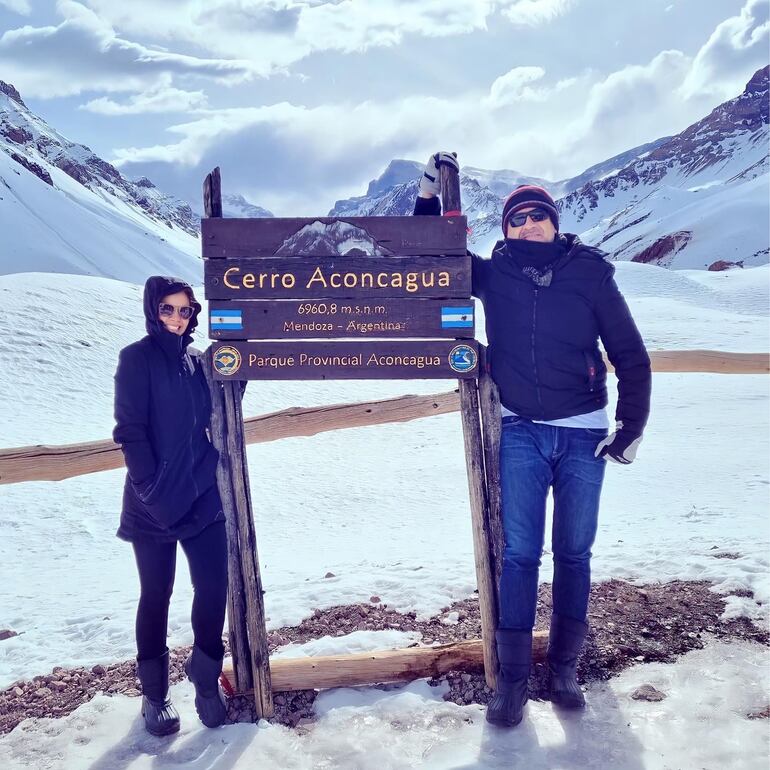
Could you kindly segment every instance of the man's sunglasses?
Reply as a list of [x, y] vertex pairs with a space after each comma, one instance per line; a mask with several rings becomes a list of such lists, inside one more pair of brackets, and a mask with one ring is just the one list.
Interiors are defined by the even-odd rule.
[[541, 222], [548, 218], [548, 213], [541, 209], [535, 209], [525, 213], [516, 213], [511, 216], [508, 221], [515, 227], [520, 227], [524, 225], [528, 217], [530, 218], [532, 222]]
[[194, 310], [193, 306], [185, 306], [177, 307], [168, 303], [160, 303], [158, 308], [160, 316], [165, 317], [172, 317], [176, 309], [178, 312], [181, 319], [188, 320], [193, 316]]

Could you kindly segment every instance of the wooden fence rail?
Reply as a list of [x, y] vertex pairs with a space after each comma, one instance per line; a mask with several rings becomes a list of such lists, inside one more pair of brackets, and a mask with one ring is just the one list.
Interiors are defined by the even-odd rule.
[[[376, 401], [330, 405], [306, 408], [291, 408], [250, 418], [244, 421], [246, 444], [259, 443], [300, 436], [310, 436], [327, 431], [397, 422], [404, 422], [439, 414], [457, 412], [461, 406], [457, 390], [443, 393], [424, 395], [408, 395]], [[119, 468], [124, 465], [121, 448], [110, 440], [97, 441], [58, 446], [40, 445], [0, 450], [0, 485], [32, 481], [58, 481], [77, 476]], [[770, 372], [770, 355], [763, 353], [732, 353], [717, 351], [696, 350], [692, 351], [654, 351], [650, 353], [654, 372], [696, 372], [750, 374], [766, 374]]]

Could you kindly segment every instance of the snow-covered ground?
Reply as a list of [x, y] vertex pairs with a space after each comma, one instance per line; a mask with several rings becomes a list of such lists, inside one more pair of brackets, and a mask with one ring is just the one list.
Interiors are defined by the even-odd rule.
[[[63, 720], [26, 722], [0, 741], [2, 766], [140, 767], [189, 761], [192, 767], [335, 767], [504, 767], [515, 757], [533, 767], [611, 767], [615, 768], [766, 767], [767, 729], [765, 721], [747, 721], [741, 714], [767, 705], [767, 653], [759, 646], [713, 644], [671, 666], [642, 665], [607, 684], [592, 687], [590, 710], [581, 717], [557, 717], [548, 704], [532, 704], [524, 727], [502, 736], [483, 726], [482, 709], [449, 705], [423, 683], [385, 693], [370, 690], [330, 692], [317, 701], [321, 719], [304, 737], [278, 727], [232, 726], [213, 734], [197, 729], [187, 684], [174, 688], [186, 724], [182, 736], [165, 745], [141, 733], [135, 699], [100, 697]], [[428, 615], [472, 593], [475, 583], [460, 417], [454, 413], [405, 424], [356, 429], [251, 446], [248, 455], [269, 627], [298, 622], [315, 608], [367, 600], [374, 593], [391, 606]], [[655, 374], [651, 420], [637, 462], [629, 467], [609, 466], [594, 560], [594, 579], [621, 578], [642, 582], [680, 578], [712, 580], [729, 599], [727, 613], [768, 621], [770, 601], [770, 418], [767, 375]], [[36, 482], [0, 487], [0, 562], [3, 566], [0, 624], [20, 634], [0, 643], [0, 686], [62, 666], [112, 662], [133, 657], [133, 619], [138, 589], [131, 547], [115, 538], [124, 471], [117, 470], [56, 483]], [[0, 276], [0, 447], [106, 439], [112, 429], [112, 378], [119, 348], [143, 334], [140, 287], [102, 278], [45, 274]], [[769, 351], [769, 266], [711, 274], [619, 262], [616, 274], [650, 348]], [[250, 383], [243, 411], [248, 416], [282, 408], [449, 390], [454, 382], [402, 382]], [[190, 643], [189, 614], [191, 591], [183, 558], [170, 614], [169, 645]], [[658, 705], [627, 700], [634, 685], [662, 676], [671, 696]], [[547, 553], [541, 579], [550, 580], [551, 564]], [[737, 559], [713, 558], [726, 550], [740, 555]], [[749, 589], [754, 598], [734, 596]], [[205, 327], [197, 339], [205, 347]]]
[[[323, 692], [315, 702], [317, 721], [304, 729], [292, 730], [265, 722], [226, 726], [213, 733], [200, 725], [194, 712], [192, 687], [187, 681], [171, 688], [171, 695], [180, 713], [183, 728], [174, 738], [156, 738], [145, 733], [135, 697], [99, 695], [63, 719], [26, 720], [0, 742], [0, 761], [3, 767], [65, 768], [69, 770], [162, 770], [183, 766], [192, 770], [263, 768], [289, 770], [502, 770], [518, 766], [538, 770], [597, 768], [601, 770], [723, 770], [764, 770], [767, 766], [767, 725], [764, 719], [746, 719], [766, 704], [767, 650], [758, 644], [713, 642], [704, 649], [688, 653], [674, 664], [640, 664], [605, 683], [594, 683], [588, 687], [586, 711], [580, 713], [559, 711], [546, 702], [529, 702], [523, 723], [511, 731], [487, 726], [482, 706], [460, 706], [442, 700], [443, 689], [421, 681], [384, 691], [372, 688], [339, 689]], [[651, 684], [668, 697], [658, 702], [635, 701], [630, 695], [642, 684]]]

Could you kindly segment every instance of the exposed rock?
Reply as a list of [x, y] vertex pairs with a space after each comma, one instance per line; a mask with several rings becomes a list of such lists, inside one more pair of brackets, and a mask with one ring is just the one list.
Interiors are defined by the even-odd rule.
[[26, 106], [17, 90], [13, 85], [0, 81], [0, 93], [3, 93], [23, 107], [27, 107]]
[[691, 239], [692, 235], [691, 231], [679, 231], [659, 238], [652, 244], [634, 256], [630, 261], [640, 263], [648, 263], [655, 264], [659, 266], [668, 267], [672, 262], [676, 254], [686, 247]]
[[15, 161], [32, 173], [47, 184], [53, 187], [53, 181], [48, 171], [33, 161], [15, 152], [11, 152], [10, 157]]
[[734, 267], [743, 267], [743, 260], [736, 262], [727, 261], [723, 260], [717, 260], [707, 267], [708, 271], [722, 271], [727, 270]]
[[658, 690], [650, 684], [645, 684], [635, 689], [630, 698], [637, 700], [642, 700], [651, 702], [660, 701], [666, 698], [666, 694]]

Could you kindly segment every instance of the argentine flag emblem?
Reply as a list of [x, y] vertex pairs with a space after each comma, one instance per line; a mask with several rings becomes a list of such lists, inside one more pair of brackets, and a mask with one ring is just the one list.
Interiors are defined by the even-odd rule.
[[242, 314], [242, 310], [238, 309], [210, 309], [210, 330], [243, 330]]
[[474, 322], [474, 310], [473, 306], [450, 307], [446, 306], [441, 308], [441, 328], [468, 328], [473, 326]]

